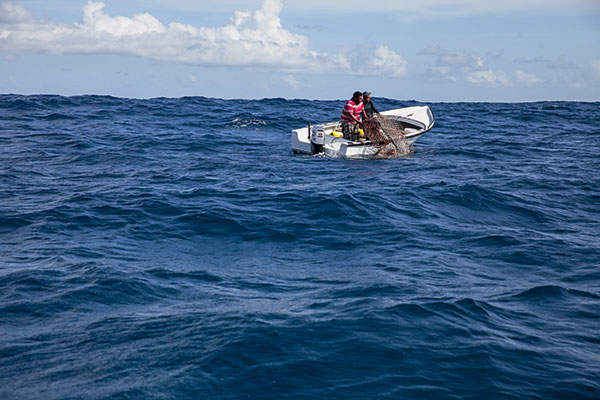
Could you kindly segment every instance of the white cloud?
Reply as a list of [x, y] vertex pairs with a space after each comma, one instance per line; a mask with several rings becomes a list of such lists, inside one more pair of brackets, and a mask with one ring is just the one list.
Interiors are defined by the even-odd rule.
[[74, 24], [84, 30], [95, 32], [104, 32], [116, 37], [134, 35], [141, 35], [155, 32], [164, 34], [167, 30], [158, 20], [148, 13], [135, 15], [131, 18], [119, 16], [115, 17], [111, 17], [103, 12], [104, 3], [89, 1], [83, 8], [82, 24]]
[[472, 71], [467, 74], [467, 81], [477, 85], [494, 86], [509, 86], [511, 82], [510, 78], [502, 71], [495, 70], [489, 69], [484, 70], [480, 70]]
[[430, 68], [429, 73], [430, 77], [440, 78], [444, 80], [452, 81], [453, 82], [457, 81], [457, 80], [456, 76], [452, 75], [450, 67], [446, 66], [434, 66]]
[[[82, 21], [69, 26], [61, 24], [36, 20], [20, 4], [2, 3], [9, 13], [1, 25], [0, 46], [6, 48], [44, 52], [54, 54], [108, 53], [130, 54], [153, 59], [206, 65], [287, 66], [291, 67], [303, 62], [313, 61], [320, 56], [309, 50], [306, 38], [289, 32], [282, 28], [279, 19], [281, 2], [277, 0], [264, 0], [260, 9], [254, 12], [237, 12], [227, 25], [215, 28], [199, 28], [174, 22], [166, 26], [149, 14], [136, 14], [132, 18], [119, 16], [112, 17], [103, 12], [104, 3], [90, 1], [84, 6]], [[26, 20], [22, 15], [30, 15]]]
[[15, 3], [7, 1], [0, 4], [0, 23], [16, 23], [28, 21], [33, 19], [33, 14], [28, 10], [20, 3]]
[[385, 46], [380, 46], [375, 48], [372, 54], [364, 58], [366, 62], [366, 69], [360, 71], [366, 73], [378, 74], [395, 77], [400, 77], [406, 74], [407, 62], [399, 55]]
[[470, 55], [463, 53], [458, 53], [454, 51], [445, 49], [438, 46], [430, 46], [420, 51], [419, 54], [431, 56], [436, 56], [435, 66], [465, 66], [474, 61], [475, 56]]
[[434, 66], [438, 67], [459, 68], [484, 68], [485, 64], [485, 61], [483, 56], [476, 54], [463, 52], [461, 53], [451, 50], [445, 49], [439, 46], [430, 46], [420, 51], [419, 54], [437, 57], [435, 58]]
[[485, 56], [473, 53], [460, 53], [437, 46], [430, 46], [420, 51], [419, 54], [436, 57], [433, 64], [424, 75], [430, 79], [456, 82], [458, 80], [457, 76], [465, 77], [466, 81], [477, 85], [492, 86], [508, 86], [512, 83], [510, 77], [500, 70], [493, 69], [487, 66], [488, 62], [501, 57], [501, 53], [498, 55], [489, 55]]
[[226, 25], [219, 27], [200, 27], [174, 22], [165, 25], [148, 13], [137, 14], [132, 17], [112, 16], [105, 13], [103, 3], [90, 1], [84, 6], [81, 22], [68, 25], [38, 19], [20, 3], [9, 1], [0, 3], [0, 49], [14, 51], [28, 51], [52, 54], [95, 54], [104, 53], [133, 55], [152, 59], [196, 65], [273, 68], [290, 72], [317, 73], [376, 74], [394, 77], [403, 76], [406, 70], [406, 61], [399, 55], [385, 46], [374, 47], [369, 53], [360, 56], [331, 55], [310, 50], [307, 37], [286, 30], [281, 24], [279, 16], [283, 6], [282, 0], [263, 0], [260, 8], [254, 11], [237, 11]]
[[519, 70], [516, 70], [515, 74], [517, 81], [527, 86], [531, 86], [543, 83], [543, 80], [535, 75], [536, 74], [530, 74], [523, 72]]

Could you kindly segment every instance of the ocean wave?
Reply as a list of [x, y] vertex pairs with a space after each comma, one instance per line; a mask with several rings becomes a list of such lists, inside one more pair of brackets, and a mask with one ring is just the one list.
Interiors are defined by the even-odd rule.
[[[0, 95], [0, 305], [0, 398], [196, 398], [432, 398], [595, 398], [600, 389], [597, 363], [599, 322], [598, 221], [598, 103], [563, 102], [509, 103], [432, 103], [436, 126], [416, 142], [411, 157], [389, 160], [350, 160], [294, 156], [291, 150], [290, 131], [313, 123], [338, 120], [343, 101], [267, 99], [229, 100], [200, 97], [137, 99], [96, 96]], [[379, 98], [374, 103], [383, 110], [421, 103]]]
[[59, 113], [52, 113], [38, 117], [42, 119], [49, 121], [71, 120], [77, 119], [76, 118], [70, 115]]
[[552, 285], [535, 286], [513, 296], [524, 301], [550, 301], [572, 299], [580, 298], [581, 299], [600, 300], [600, 295], [583, 290], [571, 289], [560, 286]]
[[209, 273], [205, 271], [192, 271], [180, 272], [168, 269], [162, 268], [152, 268], [154, 269], [147, 270], [146, 273], [158, 278], [170, 280], [177, 279], [189, 280], [193, 281], [214, 282], [219, 282], [223, 281], [223, 279], [215, 275]]

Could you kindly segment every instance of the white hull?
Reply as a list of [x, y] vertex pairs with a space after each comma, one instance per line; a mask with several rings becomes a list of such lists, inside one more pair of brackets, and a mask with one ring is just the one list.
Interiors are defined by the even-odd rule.
[[[355, 142], [336, 136], [341, 130], [339, 121], [317, 125], [325, 130], [323, 151], [326, 156], [346, 158], [372, 158], [377, 154], [378, 148], [370, 144], [370, 142], [361, 141]], [[404, 124], [406, 133], [405, 137], [408, 144], [411, 145], [422, 135], [431, 129], [434, 124], [433, 114], [428, 106], [416, 106], [381, 112], [381, 115], [396, 119]], [[299, 154], [313, 154], [313, 150], [309, 136], [308, 127], [303, 127], [292, 131], [292, 148], [294, 153]]]

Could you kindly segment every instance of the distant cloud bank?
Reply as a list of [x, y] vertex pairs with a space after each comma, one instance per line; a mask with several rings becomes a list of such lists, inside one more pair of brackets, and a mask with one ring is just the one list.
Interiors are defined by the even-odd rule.
[[124, 54], [159, 60], [196, 65], [270, 68], [291, 72], [318, 73], [338, 73], [400, 77], [406, 74], [407, 64], [403, 57], [385, 46], [373, 46], [365, 53], [358, 54], [347, 51], [332, 55], [311, 50], [307, 37], [286, 30], [282, 25], [279, 17], [283, 6], [281, 0], [263, 0], [259, 9], [254, 11], [236, 11], [226, 25], [219, 27], [200, 27], [174, 22], [165, 25], [148, 13], [137, 14], [132, 17], [110, 16], [104, 12], [104, 3], [89, 1], [84, 5], [82, 18], [80, 22], [69, 25], [39, 19], [20, 3], [10, 1], [0, 2], [0, 49], [16, 52], [26, 51], [53, 54]]
[[305, 0], [301, 2], [291, 3], [289, 8], [303, 8], [318, 12], [327, 12], [346, 13], [363, 12], [367, 9], [383, 12], [399, 12], [405, 15], [431, 17], [457, 17], [479, 15], [496, 15], [522, 13], [531, 13], [549, 15], [567, 15], [574, 10], [584, 10], [596, 14], [600, 11], [597, 0], [511, 0], [493, 1], [471, 0], [428, 0], [410, 1], [388, 0], [370, 0], [366, 2], [362, 0], [345, 0], [342, 7], [339, 2], [316, 0]]

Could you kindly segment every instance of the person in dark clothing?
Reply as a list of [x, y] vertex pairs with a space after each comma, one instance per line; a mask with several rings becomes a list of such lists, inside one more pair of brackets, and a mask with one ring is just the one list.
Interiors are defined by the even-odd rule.
[[362, 115], [364, 121], [365, 120], [373, 118], [374, 113], [375, 113], [379, 114], [379, 112], [374, 105], [371, 100], [371, 92], [366, 91], [362, 93], [363, 99], [363, 103], [364, 107]]

